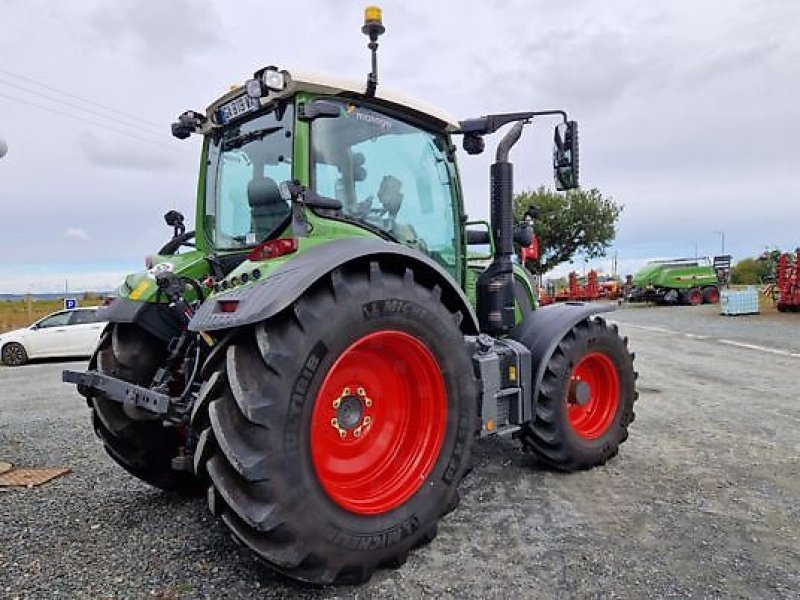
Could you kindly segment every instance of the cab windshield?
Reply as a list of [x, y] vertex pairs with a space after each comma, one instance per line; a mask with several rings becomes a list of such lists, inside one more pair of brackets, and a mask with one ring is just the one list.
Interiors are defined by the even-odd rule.
[[316, 119], [311, 127], [312, 187], [317, 194], [338, 199], [342, 204], [341, 218], [375, 229], [393, 240], [428, 254], [456, 277], [458, 256], [456, 250], [451, 165], [444, 150], [447, 146], [447, 139], [366, 107], [340, 102], [341, 117]]
[[205, 208], [206, 229], [210, 233], [215, 249], [234, 250], [253, 246], [280, 233], [289, 224], [290, 206], [281, 196], [278, 187], [281, 182], [291, 179], [293, 109], [291, 105], [285, 105], [246, 121], [230, 125], [209, 139]]

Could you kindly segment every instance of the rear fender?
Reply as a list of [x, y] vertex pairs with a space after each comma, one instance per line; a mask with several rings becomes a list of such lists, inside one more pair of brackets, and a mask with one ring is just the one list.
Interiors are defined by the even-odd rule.
[[[333, 241], [313, 247], [285, 263], [265, 279], [218, 294], [204, 303], [196, 313], [189, 325], [191, 331], [210, 331], [234, 328], [259, 322], [278, 314], [303, 295], [310, 287], [336, 269], [348, 265], [358, 265], [369, 270], [369, 262], [376, 261], [402, 274], [406, 266], [412, 268], [418, 281], [430, 288], [438, 285], [441, 290], [441, 300], [449, 310], [461, 314], [461, 329], [466, 334], [476, 334], [478, 330], [477, 318], [464, 293], [452, 278], [439, 264], [420, 252], [398, 244], [367, 238], [348, 238]], [[239, 302], [235, 312], [221, 312], [222, 302], [231, 300]]]
[[558, 344], [565, 335], [577, 324], [598, 313], [615, 311], [616, 306], [610, 304], [602, 305], [578, 302], [569, 302], [545, 306], [526, 314], [521, 323], [509, 333], [509, 337], [520, 342], [531, 351], [531, 363], [534, 383], [531, 397], [536, 400], [546, 367]]
[[182, 326], [166, 303], [158, 304], [131, 300], [126, 298], [116, 298], [107, 306], [100, 308], [97, 313], [97, 318], [102, 321], [106, 321], [110, 323], [134, 323], [155, 337], [163, 341], [168, 342], [180, 333]]

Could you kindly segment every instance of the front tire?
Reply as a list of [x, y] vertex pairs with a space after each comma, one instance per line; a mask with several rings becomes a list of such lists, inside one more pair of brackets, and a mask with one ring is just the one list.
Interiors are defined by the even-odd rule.
[[579, 322], [561, 340], [548, 362], [538, 395], [534, 402], [532, 421], [521, 429], [519, 436], [524, 446], [550, 467], [564, 471], [584, 470], [603, 464], [617, 454], [619, 446], [628, 438], [628, 426], [634, 419], [633, 405], [637, 397], [635, 386], [636, 375], [633, 368], [633, 355], [628, 352], [626, 339], [620, 337], [615, 326], [608, 326], [604, 320], [597, 318]]
[[[111, 458], [132, 475], [153, 486], [164, 490], [191, 493], [201, 491], [200, 482], [195, 476], [184, 471], [173, 471], [171, 462], [185, 442], [184, 436], [175, 428], [167, 428], [155, 416], [108, 399], [98, 393], [88, 399], [92, 412], [92, 418], [95, 431]], [[148, 386], [166, 354], [165, 345], [134, 324], [112, 323], [107, 327], [89, 364], [89, 368], [138, 385]]]
[[439, 286], [429, 289], [414, 280], [413, 272], [393, 273], [372, 262], [369, 272], [337, 270], [276, 318], [241, 332], [217, 370], [218, 390], [208, 409], [211, 443], [204, 445], [210, 479], [209, 504], [238, 538], [275, 569], [295, 579], [317, 584], [362, 582], [370, 578], [376, 567], [402, 565], [410, 549], [435, 537], [438, 519], [457, 504], [457, 485], [465, 473], [477, 424], [477, 389], [470, 358], [455, 316], [441, 303]]
[[1, 352], [2, 362], [8, 366], [21, 366], [28, 362], [28, 355], [23, 345], [16, 342], [11, 342], [4, 345]]

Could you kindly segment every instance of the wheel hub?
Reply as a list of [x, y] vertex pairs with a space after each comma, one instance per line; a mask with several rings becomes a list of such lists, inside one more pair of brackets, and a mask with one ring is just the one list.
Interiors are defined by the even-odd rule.
[[367, 394], [366, 390], [362, 387], [355, 388], [355, 395], [350, 387], [345, 387], [337, 398], [333, 400], [332, 405], [336, 415], [331, 419], [331, 426], [337, 430], [341, 438], [347, 438], [350, 433], [356, 438], [360, 437], [367, 427], [371, 425], [373, 421], [371, 415], [367, 414], [368, 409], [372, 407], [372, 400]]
[[580, 406], [584, 406], [588, 404], [591, 397], [591, 389], [588, 383], [577, 378], [573, 378], [570, 383], [569, 399], [571, 403], [576, 404]]

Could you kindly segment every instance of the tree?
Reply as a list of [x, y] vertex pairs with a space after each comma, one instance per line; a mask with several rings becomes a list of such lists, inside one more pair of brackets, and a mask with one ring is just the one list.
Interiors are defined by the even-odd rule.
[[751, 285], [760, 284], [764, 275], [766, 270], [764, 261], [760, 261], [753, 258], [746, 258], [739, 261], [731, 270], [731, 283], [736, 284]]
[[781, 253], [779, 249], [768, 249], [757, 258], [746, 258], [739, 261], [731, 270], [731, 283], [743, 285], [757, 285], [774, 279], [776, 275], [777, 266]]
[[539, 243], [539, 260], [527, 260], [525, 266], [534, 274], [543, 274], [560, 264], [571, 260], [578, 252], [589, 258], [603, 257], [616, 236], [616, 223], [624, 207], [594, 188], [587, 190], [573, 190], [562, 194], [541, 186], [535, 191], [529, 191], [516, 195], [514, 199], [514, 208], [517, 219], [521, 220], [529, 207], [537, 207], [539, 214], [534, 223], [534, 229]]

